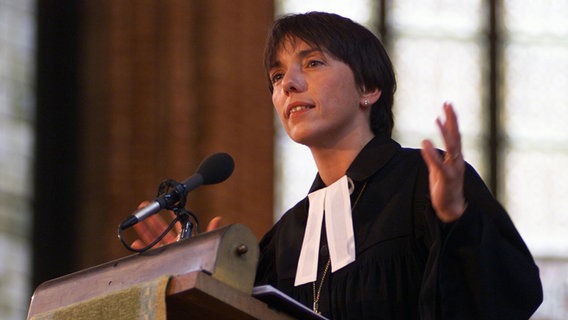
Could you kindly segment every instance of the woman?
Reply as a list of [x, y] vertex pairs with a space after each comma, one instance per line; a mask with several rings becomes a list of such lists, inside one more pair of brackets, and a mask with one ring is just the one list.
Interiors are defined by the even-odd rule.
[[[257, 275], [257, 284], [271, 284], [304, 304], [333, 319], [467, 319], [528, 319], [541, 302], [542, 296], [538, 270], [530, 254], [506, 213], [494, 199], [473, 169], [464, 163], [456, 117], [451, 105], [444, 104], [445, 122], [437, 121], [448, 151], [444, 156], [436, 151], [430, 141], [424, 141], [422, 151], [405, 149], [390, 138], [393, 125], [392, 107], [395, 79], [390, 60], [379, 40], [368, 30], [346, 18], [326, 13], [310, 13], [283, 17], [275, 22], [267, 43], [265, 64], [274, 106], [287, 133], [295, 141], [309, 147], [318, 169], [318, 174], [310, 192], [332, 185], [346, 175], [352, 185], [350, 199], [355, 252], [355, 259], [331, 273], [328, 237], [327, 211], [313, 233], [306, 229], [312, 197], [304, 199], [285, 214], [260, 243], [261, 255]], [[318, 255], [315, 281], [298, 281], [298, 272], [314, 268], [309, 258], [302, 260], [302, 250], [309, 251], [306, 235], [318, 234], [319, 227], [321, 231], [320, 245], [316, 251]], [[299, 260], [306, 261], [307, 267], [297, 265]]]
[[296, 142], [308, 146], [319, 171], [308, 196], [288, 211], [262, 239], [256, 284], [270, 284], [323, 315], [335, 319], [528, 319], [542, 301], [542, 290], [537, 268], [530, 253], [504, 210], [492, 196], [474, 170], [464, 162], [456, 116], [451, 104], [444, 104], [445, 121], [437, 120], [447, 152], [438, 152], [429, 141], [423, 141], [422, 150], [405, 149], [390, 138], [393, 126], [392, 103], [396, 85], [392, 65], [381, 43], [370, 31], [348, 19], [333, 14], [314, 12], [287, 16], [276, 21], [269, 36], [265, 53], [265, 64], [274, 106], [287, 133]]

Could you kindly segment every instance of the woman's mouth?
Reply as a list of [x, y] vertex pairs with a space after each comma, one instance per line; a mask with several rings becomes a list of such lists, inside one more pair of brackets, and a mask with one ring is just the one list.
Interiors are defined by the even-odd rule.
[[305, 110], [314, 108], [314, 106], [308, 105], [297, 105], [299, 106], [295, 106], [289, 109], [289, 116], [290, 116], [295, 113], [300, 112]]

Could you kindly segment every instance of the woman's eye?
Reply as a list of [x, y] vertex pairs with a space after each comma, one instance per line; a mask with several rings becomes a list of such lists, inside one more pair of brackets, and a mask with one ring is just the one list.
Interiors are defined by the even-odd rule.
[[307, 67], [315, 67], [323, 64], [323, 62], [319, 60], [310, 60], [307, 65], [309, 66]]
[[280, 81], [282, 79], [283, 75], [282, 73], [276, 73], [272, 75], [270, 79], [271, 79], [272, 84], [276, 83]]

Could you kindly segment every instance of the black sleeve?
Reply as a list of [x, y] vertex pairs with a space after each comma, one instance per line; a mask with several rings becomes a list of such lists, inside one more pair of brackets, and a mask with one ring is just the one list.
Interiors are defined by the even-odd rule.
[[443, 319], [529, 319], [542, 301], [542, 289], [538, 269], [528, 249], [507, 213], [491, 194], [476, 172], [468, 164], [465, 175], [464, 192], [468, 204], [463, 216], [440, 233], [440, 245], [432, 255], [438, 255], [433, 261], [432, 267], [438, 270], [429, 270], [437, 279], [437, 295], [438, 315]]
[[275, 263], [275, 243], [274, 234], [276, 233], [277, 225], [275, 225], [268, 233], [264, 235], [259, 244], [259, 259], [256, 273], [255, 286], [269, 284], [274, 286], [277, 281], [277, 277]]

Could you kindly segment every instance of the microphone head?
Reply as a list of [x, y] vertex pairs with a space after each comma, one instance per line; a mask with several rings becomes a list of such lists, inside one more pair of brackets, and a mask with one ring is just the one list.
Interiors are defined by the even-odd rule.
[[229, 154], [225, 153], [215, 153], [203, 160], [195, 172], [203, 177], [203, 185], [220, 183], [230, 177], [234, 169], [234, 163], [233, 159]]

